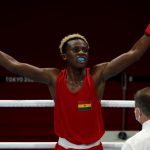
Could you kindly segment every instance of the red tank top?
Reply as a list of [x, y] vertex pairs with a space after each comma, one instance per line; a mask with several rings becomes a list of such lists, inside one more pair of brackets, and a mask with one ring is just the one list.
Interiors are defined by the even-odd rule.
[[94, 83], [88, 69], [87, 69], [85, 78], [83, 82], [83, 84], [79, 91], [78, 91], [74, 93], [70, 92], [66, 84], [67, 70], [65, 69], [60, 72], [60, 73], [57, 79], [56, 84], [56, 96], [55, 100], [54, 117], [54, 123], [56, 135], [60, 137], [65, 138], [69, 141], [75, 144], [89, 144], [94, 142], [100, 139], [104, 133], [104, 129], [102, 116], [101, 111], [101, 105], [99, 100], [96, 94]]

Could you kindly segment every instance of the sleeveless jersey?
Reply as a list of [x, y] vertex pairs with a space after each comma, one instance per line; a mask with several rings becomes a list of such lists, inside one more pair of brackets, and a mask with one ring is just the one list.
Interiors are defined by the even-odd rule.
[[63, 69], [58, 76], [56, 83], [56, 95], [55, 99], [54, 116], [54, 122], [55, 132], [57, 136], [64, 138], [71, 142], [75, 144], [89, 144], [94, 142], [100, 139], [104, 133], [104, 129], [102, 116], [101, 109], [101, 104], [96, 94], [96, 90], [94, 84], [94, 83], [88, 69], [86, 69], [86, 75], [80, 90], [74, 93], [70, 91], [69, 90], [67, 86], [67, 69]]

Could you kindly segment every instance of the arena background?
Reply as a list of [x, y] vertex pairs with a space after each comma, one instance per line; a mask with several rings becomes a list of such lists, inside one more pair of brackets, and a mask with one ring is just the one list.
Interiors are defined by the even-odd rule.
[[[58, 0], [53, 1], [49, 0], [43, 0], [35, 1], [31, 0], [5, 1], [0, 1], [0, 49], [5, 52], [11, 55], [20, 61], [25, 62], [41, 67], [54, 67], [63, 68], [65, 65], [59, 54], [58, 46], [61, 39], [66, 35], [72, 33], [81, 33], [86, 37], [90, 45], [90, 54], [89, 67], [100, 62], [109, 61], [120, 54], [129, 50], [134, 43], [143, 33], [145, 28], [150, 21], [149, 5], [146, 1], [128, 0], [114, 0], [95, 0], [91, 1], [79, 0], [74, 1]], [[0, 108], [0, 141], [56, 141], [57, 137], [54, 135], [53, 120], [53, 108]], [[111, 100], [116, 99], [121, 100], [123, 99], [132, 100], [136, 90], [146, 86], [150, 86], [150, 72], [149, 61], [150, 51], [144, 55], [142, 59], [127, 69], [122, 73], [106, 82], [106, 86], [103, 99], [107, 99]], [[33, 82], [30, 80], [13, 74], [0, 67], [0, 99], [6, 100], [9, 99], [19, 100], [24, 99], [52, 99], [46, 85]], [[125, 111], [125, 119], [124, 130], [138, 130], [142, 127], [135, 121], [134, 116], [133, 109], [125, 109], [103, 108], [103, 116], [106, 130], [122, 130], [122, 123], [123, 111]], [[127, 85], [127, 90], [122, 90], [125, 84]], [[123, 77], [127, 78], [126, 83]]]

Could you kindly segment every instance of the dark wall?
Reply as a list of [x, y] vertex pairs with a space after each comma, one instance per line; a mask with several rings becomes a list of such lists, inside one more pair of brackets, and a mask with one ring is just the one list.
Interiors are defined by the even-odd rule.
[[[29, 63], [41, 67], [55, 67], [62, 68], [66, 66], [59, 55], [58, 45], [61, 39], [66, 35], [72, 33], [80, 33], [84, 35], [89, 42], [91, 50], [89, 64], [89, 66], [106, 61], [109, 61], [120, 54], [129, 50], [134, 43], [144, 32], [145, 28], [149, 22], [150, 15], [148, 3], [135, 0], [130, 1], [130, 0], [115, 1], [111, 0], [99, 1], [101, 0], [86, 1], [82, 0], [70, 1], [65, 0], [61, 1], [57, 0], [39, 1], [26, 0], [14, 1], [0, 1], [0, 49], [11, 55], [20, 61]], [[53, 109], [41, 108], [34, 109], [24, 108], [0, 108], [0, 118], [0, 141], [55, 141], [56, 139], [53, 129]], [[150, 85], [149, 79], [150, 71], [148, 62], [150, 53], [149, 50], [139, 62], [126, 69], [124, 72], [127, 76], [127, 90], [123, 92], [123, 84], [122, 73], [106, 82], [106, 89], [104, 95], [104, 99], [128, 99], [132, 99], [135, 92], [140, 88]], [[50, 94], [46, 85], [32, 82], [8, 72], [4, 68], [0, 67], [0, 99], [51, 99]], [[103, 113], [106, 130], [122, 130], [122, 109], [103, 108]], [[140, 125], [134, 119], [133, 109], [125, 109], [125, 130], [133, 130], [140, 129]]]

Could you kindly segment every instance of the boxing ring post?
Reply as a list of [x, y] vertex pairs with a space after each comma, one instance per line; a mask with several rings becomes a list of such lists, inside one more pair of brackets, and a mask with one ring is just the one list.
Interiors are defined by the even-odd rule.
[[[0, 142], [0, 149], [54, 149], [56, 142]], [[54, 101], [52, 100], [0, 100], [0, 107], [54, 107]], [[128, 108], [133, 108], [135, 104], [136, 103], [132, 100], [101, 100], [102, 107], [116, 107], [121, 108], [119, 107]], [[121, 145], [122, 147], [123, 142], [102, 142], [104, 149], [105, 150], [121, 150]]]
[[[124, 72], [123, 72], [121, 77], [121, 81], [122, 93], [122, 99], [125, 100], [126, 100], [127, 96], [127, 82], [128, 84], [127, 74]], [[119, 132], [118, 137], [123, 140], [126, 140], [127, 138], [127, 133], [125, 132], [125, 128], [126, 114], [126, 108], [122, 108], [122, 131]]]

